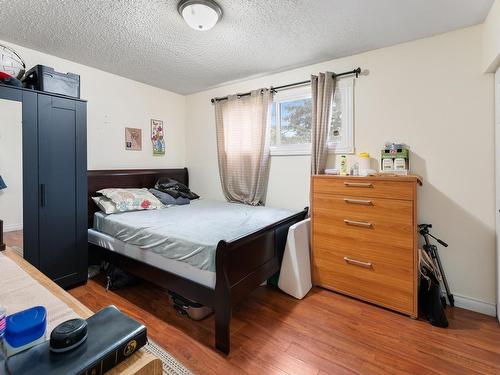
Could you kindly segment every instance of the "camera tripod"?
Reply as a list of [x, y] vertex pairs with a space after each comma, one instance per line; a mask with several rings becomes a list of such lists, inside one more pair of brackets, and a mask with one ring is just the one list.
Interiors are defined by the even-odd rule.
[[[434, 239], [441, 245], [444, 247], [448, 247], [448, 244], [431, 234], [430, 235], [429, 229], [432, 228], [432, 224], [418, 224], [419, 232], [423, 237], [425, 243], [423, 246], [423, 250], [427, 252], [437, 266], [439, 271], [440, 275], [439, 275], [443, 282], [446, 292], [450, 307], [454, 307], [454, 298], [450, 290], [438, 252], [437, 246], [430, 243], [430, 236]], [[444, 302], [446, 301], [443, 296]]]

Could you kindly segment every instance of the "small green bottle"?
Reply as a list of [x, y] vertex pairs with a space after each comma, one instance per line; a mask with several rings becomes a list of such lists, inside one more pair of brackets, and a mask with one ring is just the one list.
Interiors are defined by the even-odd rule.
[[345, 176], [349, 175], [348, 174], [347, 158], [346, 155], [341, 155], [340, 158], [340, 175]]

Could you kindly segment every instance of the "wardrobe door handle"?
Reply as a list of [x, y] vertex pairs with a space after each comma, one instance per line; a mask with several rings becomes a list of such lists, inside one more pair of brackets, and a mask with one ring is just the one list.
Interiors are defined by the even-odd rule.
[[367, 228], [371, 228], [372, 226], [372, 224], [368, 222], [355, 221], [346, 219], [344, 219], [344, 223], [347, 225], [362, 227]]
[[372, 268], [372, 263], [370, 262], [365, 262], [349, 258], [350, 257], [345, 256], [344, 259], [344, 260], [346, 263], [358, 266], [365, 268]]
[[41, 207], [44, 207], [46, 203], [45, 192], [45, 184], [40, 184], [40, 203]]
[[349, 182], [345, 181], [344, 184], [347, 187], [354, 187], [369, 188], [373, 188], [373, 184], [371, 183], [365, 183], [353, 182]]
[[344, 198], [344, 202], [350, 204], [367, 205], [371, 205], [373, 204], [371, 200], [364, 200], [354, 199]]

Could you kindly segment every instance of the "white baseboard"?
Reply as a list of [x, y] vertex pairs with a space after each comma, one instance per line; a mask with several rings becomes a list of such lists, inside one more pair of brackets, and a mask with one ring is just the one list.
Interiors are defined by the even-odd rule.
[[454, 293], [455, 306], [487, 315], [496, 317], [496, 305], [494, 304], [481, 301], [468, 297], [458, 295]]
[[3, 228], [4, 232], [8, 232], [22, 230], [23, 228], [23, 224], [5, 224], [5, 222]]

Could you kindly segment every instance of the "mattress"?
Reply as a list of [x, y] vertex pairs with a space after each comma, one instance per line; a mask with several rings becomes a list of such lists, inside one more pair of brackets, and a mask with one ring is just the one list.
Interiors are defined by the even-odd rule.
[[128, 257], [142, 262], [160, 269], [180, 276], [215, 290], [216, 276], [215, 272], [201, 270], [187, 263], [170, 259], [154, 252], [145, 251], [138, 246], [128, 244], [113, 237], [93, 229], [88, 229], [88, 241], [93, 244]]
[[101, 212], [96, 213], [94, 219], [94, 229], [110, 236], [128, 245], [134, 246], [143, 252], [152, 253], [164, 258], [189, 264], [199, 270], [215, 272], [215, 251], [220, 240], [232, 241], [293, 215], [296, 212], [286, 209], [281, 209], [199, 199], [192, 202], [188, 205], [167, 207], [163, 209], [127, 212], [107, 215]]

